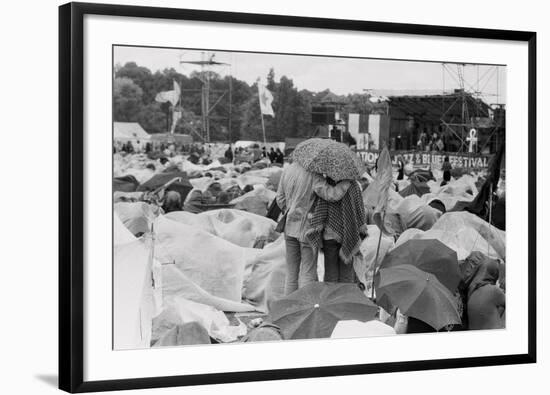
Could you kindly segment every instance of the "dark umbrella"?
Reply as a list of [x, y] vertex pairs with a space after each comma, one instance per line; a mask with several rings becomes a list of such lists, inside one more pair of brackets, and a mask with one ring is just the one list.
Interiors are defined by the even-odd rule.
[[347, 145], [328, 139], [312, 138], [298, 144], [292, 155], [294, 159], [307, 170], [316, 173], [325, 174], [337, 182], [346, 179], [359, 179], [365, 171], [362, 163], [355, 153]]
[[344, 283], [330, 283], [316, 282], [307, 285], [271, 304], [269, 318], [272, 323], [280, 327], [284, 339], [328, 338], [339, 320], [358, 320], [364, 322], [373, 320], [379, 308], [362, 293], [356, 284]]
[[394, 306], [399, 308], [402, 314], [419, 319], [437, 330], [451, 324], [461, 324], [461, 319], [457, 309], [457, 302], [454, 297], [446, 287], [440, 283], [434, 275], [423, 271], [414, 266], [405, 264], [379, 270], [375, 282], [375, 287], [377, 298], [377, 303], [389, 311]]
[[177, 178], [178, 180], [171, 183], [166, 189], [166, 191], [175, 191], [179, 193], [181, 197], [182, 201], [184, 201], [187, 195], [193, 188], [192, 184], [189, 181], [186, 172], [172, 172], [166, 173], [162, 172], [155, 175], [150, 179], [138, 187], [136, 191], [153, 191], [163, 186]]
[[119, 191], [124, 192], [134, 192], [139, 185], [139, 183], [135, 177], [131, 175], [125, 175], [127, 176], [117, 177], [113, 178], [113, 192]]
[[386, 255], [379, 268], [383, 269], [405, 264], [409, 264], [436, 276], [440, 282], [444, 285], [453, 293], [455, 292], [461, 279], [456, 252], [438, 240], [434, 239], [412, 239], [395, 248]]
[[412, 181], [409, 185], [399, 192], [399, 193], [402, 197], [406, 197], [414, 194], [420, 197], [425, 194], [430, 193], [430, 189], [428, 185], [424, 182]]
[[435, 180], [433, 174], [430, 170], [418, 169], [414, 171], [409, 175], [409, 180], [413, 181], [422, 182], [427, 182], [431, 180]]

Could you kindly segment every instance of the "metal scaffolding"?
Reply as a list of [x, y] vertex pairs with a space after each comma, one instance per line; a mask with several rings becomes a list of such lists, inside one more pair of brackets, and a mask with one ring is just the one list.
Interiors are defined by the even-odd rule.
[[216, 54], [204, 51], [202, 51], [200, 60], [185, 60], [180, 58], [180, 65], [190, 64], [195, 65], [200, 67], [200, 71], [197, 78], [201, 81], [202, 85], [201, 89], [182, 89], [182, 95], [184, 91], [201, 91], [201, 125], [200, 132], [193, 130], [196, 135], [204, 142], [210, 143], [210, 126], [211, 114], [215, 107], [227, 96], [229, 101], [228, 128], [229, 134], [231, 137], [231, 120], [232, 98], [232, 77], [230, 73], [229, 78], [229, 85], [227, 90], [212, 90], [210, 84], [213, 68], [218, 67], [225, 67], [232, 66], [228, 63], [219, 62], [214, 60]]
[[[463, 63], [459, 64], [442, 63], [443, 90], [445, 94], [445, 85], [447, 77], [456, 83], [459, 88], [449, 95], [455, 97], [451, 105], [442, 109], [441, 122], [444, 128], [460, 141], [459, 152], [468, 151], [473, 131], [477, 134], [479, 127], [489, 129], [488, 135], [481, 147], [477, 147], [479, 151], [484, 150], [491, 141], [494, 135], [498, 140], [497, 132], [503, 128], [502, 123], [495, 121], [494, 112], [486, 114], [483, 103], [490, 97], [496, 97], [496, 103], [487, 103], [492, 110], [503, 111], [505, 106], [500, 101], [499, 66], [482, 66], [487, 68], [480, 77], [480, 65]], [[475, 67], [475, 83], [466, 77], [465, 71], [466, 67]], [[460, 117], [456, 120], [454, 116], [449, 121], [446, 117], [450, 113], [456, 111], [458, 105], [460, 108]], [[490, 93], [485, 90], [491, 81], [496, 84], [496, 93]], [[446, 102], [442, 101], [442, 108]], [[499, 141], [495, 142], [498, 147]]]

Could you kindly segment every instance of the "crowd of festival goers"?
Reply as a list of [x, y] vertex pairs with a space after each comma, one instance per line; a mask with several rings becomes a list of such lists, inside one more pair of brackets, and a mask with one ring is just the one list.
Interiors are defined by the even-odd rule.
[[[134, 142], [130, 141], [124, 142], [116, 141], [113, 147], [113, 153], [122, 153], [126, 154], [143, 153], [147, 155], [150, 159], [169, 158], [179, 155], [189, 155], [188, 160], [195, 164], [209, 165], [212, 161], [212, 154], [213, 144], [191, 143], [192, 144], [169, 143], [156, 143], [146, 142], [144, 143], [139, 141]], [[244, 162], [253, 163], [263, 159], [268, 159], [271, 164], [277, 164], [282, 166], [284, 163], [284, 154], [281, 149], [272, 147], [268, 150], [265, 146], [260, 149], [259, 144], [254, 144], [249, 147], [233, 147], [228, 143], [223, 155], [226, 163], [236, 163]]]

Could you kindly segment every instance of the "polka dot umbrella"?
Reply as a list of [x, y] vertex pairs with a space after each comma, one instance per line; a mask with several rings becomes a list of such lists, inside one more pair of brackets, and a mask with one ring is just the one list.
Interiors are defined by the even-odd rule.
[[346, 145], [330, 139], [311, 138], [298, 144], [292, 155], [293, 160], [297, 161], [304, 168], [312, 172], [326, 175], [335, 181], [359, 179], [365, 171], [364, 166], [356, 154]]

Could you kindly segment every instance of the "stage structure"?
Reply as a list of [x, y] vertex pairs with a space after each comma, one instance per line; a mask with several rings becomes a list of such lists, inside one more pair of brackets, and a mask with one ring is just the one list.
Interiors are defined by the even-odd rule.
[[[460, 86], [451, 94], [454, 99], [450, 105], [442, 101], [446, 107], [440, 119], [445, 131], [452, 133], [460, 142], [458, 152], [482, 152], [488, 149], [494, 153], [504, 137], [505, 105], [500, 102], [500, 89], [499, 80], [500, 66], [481, 66], [477, 64], [469, 64], [465, 63], [457, 64], [442, 63], [443, 90], [445, 93], [445, 85], [448, 78]], [[465, 70], [472, 67], [475, 72], [475, 77], [467, 79]], [[484, 89], [492, 82], [495, 87], [495, 92], [488, 92]], [[449, 121], [447, 114], [455, 112], [458, 107], [460, 117], [453, 116]], [[480, 76], [480, 66], [485, 69]], [[479, 133], [484, 130], [483, 136]]]
[[312, 103], [312, 110], [311, 114], [312, 124], [315, 128], [312, 134], [313, 137], [322, 137], [326, 138], [331, 137], [331, 132], [338, 130], [340, 138], [335, 138], [340, 141], [342, 140], [342, 135], [347, 129], [347, 124], [344, 116], [344, 110], [346, 102], [333, 93], [329, 92], [318, 100]]
[[228, 106], [227, 123], [229, 138], [231, 138], [231, 128], [232, 88], [232, 76], [229, 72], [229, 84], [228, 89], [222, 90], [211, 89], [210, 84], [211, 77], [215, 68], [220, 68], [225, 67], [230, 69], [231, 64], [222, 62], [214, 61], [215, 53], [203, 51], [200, 60], [187, 60], [183, 58], [183, 54], [180, 58], [180, 64], [183, 68], [186, 65], [193, 65], [201, 67], [197, 78], [201, 81], [202, 85], [201, 89], [182, 89], [182, 96], [184, 91], [201, 92], [201, 123], [200, 131], [192, 130], [203, 142], [210, 143], [210, 126], [211, 114], [215, 107], [224, 99], [228, 99]]
[[387, 113], [390, 119], [389, 148], [395, 150], [404, 150], [419, 149], [418, 141], [424, 140], [421, 150], [425, 150], [428, 142], [441, 138], [445, 151], [461, 153], [495, 153], [505, 137], [505, 104], [501, 103], [501, 90], [499, 84], [500, 66], [467, 64], [455, 64], [441, 63], [442, 77], [442, 89], [416, 90], [387, 90], [373, 89], [372, 97], [387, 104]]

